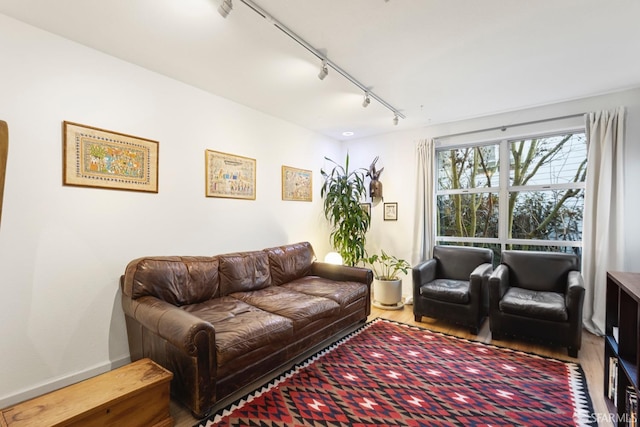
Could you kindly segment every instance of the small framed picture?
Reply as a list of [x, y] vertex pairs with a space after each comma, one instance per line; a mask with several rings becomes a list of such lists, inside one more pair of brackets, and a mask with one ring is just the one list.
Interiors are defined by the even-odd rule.
[[363, 211], [367, 213], [370, 217], [371, 215], [371, 203], [361, 203], [360, 205]]
[[230, 198], [252, 200], [256, 199], [256, 159], [206, 149], [205, 152], [205, 170], [206, 180], [205, 197], [211, 197]]
[[289, 201], [312, 201], [312, 171], [310, 170], [300, 169], [282, 165], [282, 200]]
[[396, 221], [397, 219], [397, 202], [394, 202], [390, 203], [384, 203], [383, 205], [384, 211], [384, 215], [383, 219], [386, 221]]

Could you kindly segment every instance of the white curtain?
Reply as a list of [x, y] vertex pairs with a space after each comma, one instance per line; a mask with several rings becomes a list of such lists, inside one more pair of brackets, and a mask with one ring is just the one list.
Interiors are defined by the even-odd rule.
[[605, 326], [606, 276], [607, 271], [623, 269], [623, 248], [624, 238], [623, 234], [624, 140], [624, 130], [625, 108], [620, 106], [615, 112], [604, 111], [585, 114], [588, 151], [588, 160], [584, 209], [583, 236], [583, 253], [582, 270], [585, 282], [585, 298], [583, 316], [584, 325], [590, 332], [600, 335], [604, 333]]
[[435, 152], [435, 143], [433, 139], [428, 140], [420, 140], [417, 145], [416, 149], [417, 167], [416, 204], [413, 251], [412, 258], [412, 265], [415, 265], [424, 260], [431, 257], [432, 247], [434, 243], [433, 227], [434, 209], [434, 173], [433, 169]]

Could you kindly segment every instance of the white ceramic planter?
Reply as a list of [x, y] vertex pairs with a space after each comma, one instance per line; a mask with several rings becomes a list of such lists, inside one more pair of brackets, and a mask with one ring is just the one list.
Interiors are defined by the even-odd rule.
[[380, 308], [397, 309], [402, 307], [402, 279], [390, 281], [374, 279], [373, 286], [374, 305]]

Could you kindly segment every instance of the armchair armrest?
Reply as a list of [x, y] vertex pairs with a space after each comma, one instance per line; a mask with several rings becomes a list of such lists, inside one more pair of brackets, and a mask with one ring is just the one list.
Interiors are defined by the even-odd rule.
[[333, 280], [344, 281], [351, 281], [360, 282], [369, 285], [373, 282], [373, 272], [369, 269], [360, 267], [356, 267], [319, 262], [312, 262], [310, 274]]
[[187, 355], [196, 357], [198, 353], [198, 343], [202, 343], [203, 338], [207, 338], [210, 354], [215, 355], [215, 329], [211, 323], [204, 321], [189, 313], [173, 305], [152, 296], [146, 296], [133, 300], [123, 294], [123, 308], [125, 313], [135, 320], [143, 327], [169, 342]]
[[[469, 281], [470, 285], [470, 292], [472, 293], [472, 297], [478, 298], [481, 294], [482, 290], [482, 284], [487, 283], [489, 277], [493, 271], [493, 265], [489, 263], [484, 263], [475, 268], [470, 275]], [[486, 299], [486, 295], [484, 298]]]
[[565, 303], [569, 313], [574, 313], [579, 312], [581, 317], [585, 290], [583, 277], [579, 271], [575, 271], [571, 270], [568, 274], [566, 295], [565, 298]]
[[414, 287], [421, 288], [419, 287], [423, 285], [432, 281], [436, 279], [436, 273], [437, 259], [431, 258], [420, 263], [412, 268], [412, 275]]
[[480, 265], [474, 269], [470, 276], [470, 279], [482, 279], [486, 277], [490, 276], [493, 271], [493, 267], [491, 263], [486, 263]]
[[417, 301], [420, 295], [420, 287], [425, 284], [431, 281], [435, 280], [436, 272], [437, 260], [433, 258], [421, 262], [412, 268], [413, 294], [414, 301]]
[[499, 303], [509, 287], [509, 269], [505, 264], [500, 264], [489, 277], [488, 281], [489, 287], [489, 302], [491, 311], [499, 311]]

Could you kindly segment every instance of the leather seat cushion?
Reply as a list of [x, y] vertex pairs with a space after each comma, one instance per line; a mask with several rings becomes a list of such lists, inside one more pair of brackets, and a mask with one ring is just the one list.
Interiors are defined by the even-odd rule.
[[448, 279], [437, 279], [420, 287], [420, 294], [424, 297], [441, 301], [462, 304], [467, 304], [470, 302], [469, 287], [469, 282], [467, 281]]
[[560, 293], [541, 291], [535, 291], [527, 289], [512, 287], [506, 293], [499, 304], [500, 310], [506, 313], [554, 321], [568, 321], [568, 314], [566, 308], [564, 295]]
[[231, 297], [221, 297], [201, 303], [181, 307], [186, 311], [205, 321], [209, 322], [214, 326], [215, 330], [217, 361], [217, 366], [222, 366], [240, 356], [249, 353], [265, 349], [265, 357], [272, 352], [272, 344], [289, 341], [293, 335], [293, 323], [290, 319], [264, 311]]
[[230, 295], [231, 296], [263, 310], [290, 319], [293, 323], [294, 332], [303, 328], [308, 324], [321, 319], [333, 317], [337, 317], [340, 312], [340, 305], [336, 302], [330, 299], [306, 294], [294, 291], [281, 286], [272, 286], [264, 289], [248, 292], [237, 292]]
[[367, 285], [357, 282], [338, 282], [316, 276], [306, 276], [281, 286], [283, 288], [306, 294], [330, 299], [338, 303], [343, 308], [348, 306], [354, 302], [367, 296]]

